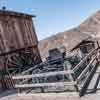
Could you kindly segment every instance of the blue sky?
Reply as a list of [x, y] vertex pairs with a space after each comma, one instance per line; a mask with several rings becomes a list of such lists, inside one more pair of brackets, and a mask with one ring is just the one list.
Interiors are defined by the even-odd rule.
[[8, 10], [12, 10], [16, 11], [23, 12], [30, 14], [31, 14], [38, 16], [34, 19], [34, 22], [37, 34], [39, 40], [52, 35], [57, 33], [58, 32], [62, 32], [78, 25], [88, 17], [97, 11], [100, 10], [100, 0], [0, 0], [0, 7], [4, 6], [2, 5], [6, 6]]

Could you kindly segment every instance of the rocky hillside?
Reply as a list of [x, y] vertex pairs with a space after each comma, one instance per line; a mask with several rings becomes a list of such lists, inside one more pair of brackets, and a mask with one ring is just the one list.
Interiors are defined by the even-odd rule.
[[39, 47], [40, 53], [43, 59], [44, 60], [48, 55], [48, 50], [52, 48], [64, 46], [66, 47], [66, 53], [69, 54], [69, 51], [77, 44], [83, 40], [87, 38], [92, 37], [96, 35], [98, 38], [100, 34], [99, 35], [100, 29], [100, 11], [97, 12], [93, 15], [87, 19], [77, 27], [73, 29], [70, 29], [70, 30], [59, 33], [56, 35], [50, 37], [43, 40], [39, 41]]

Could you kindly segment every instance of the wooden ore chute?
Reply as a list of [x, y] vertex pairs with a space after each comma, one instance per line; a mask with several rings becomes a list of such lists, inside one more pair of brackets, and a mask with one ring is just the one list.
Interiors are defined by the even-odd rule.
[[0, 10], [0, 64], [3, 66], [0, 66], [2, 70], [6, 68], [6, 72], [7, 71], [12, 73], [14, 71], [18, 73], [19, 72], [24, 70], [29, 67], [31, 67], [41, 62], [41, 59], [38, 48], [38, 41], [35, 30], [32, 19], [32, 17], [36, 17], [35, 16], [22, 13], [20, 13], [12, 11], [4, 10]]

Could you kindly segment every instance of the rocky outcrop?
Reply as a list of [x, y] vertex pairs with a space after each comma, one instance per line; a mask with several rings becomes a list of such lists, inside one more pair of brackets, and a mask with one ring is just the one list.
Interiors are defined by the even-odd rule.
[[92, 37], [93, 39], [96, 35], [96, 37], [100, 37], [100, 11], [97, 12], [93, 15], [87, 19], [77, 27], [73, 29], [70, 29], [70, 30], [59, 33], [56, 35], [50, 37], [43, 40], [39, 41], [39, 48], [41, 56], [43, 60], [48, 56], [48, 50], [53, 48], [58, 47], [65, 46], [66, 48], [66, 52], [68, 56], [69, 54], [71, 49], [80, 42], [85, 39], [90, 38]]

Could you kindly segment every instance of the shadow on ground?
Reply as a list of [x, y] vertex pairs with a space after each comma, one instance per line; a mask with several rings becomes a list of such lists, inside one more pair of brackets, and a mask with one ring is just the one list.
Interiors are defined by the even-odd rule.
[[8, 90], [10, 91], [7, 90], [6, 91], [0, 92], [0, 98], [7, 96], [12, 95], [17, 93], [17, 90], [10, 90], [12, 91]]

